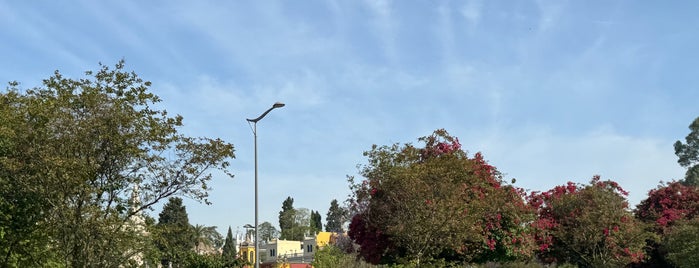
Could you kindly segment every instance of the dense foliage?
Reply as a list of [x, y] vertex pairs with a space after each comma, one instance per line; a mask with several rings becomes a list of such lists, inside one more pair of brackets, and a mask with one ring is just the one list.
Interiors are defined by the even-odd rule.
[[310, 226], [309, 231], [310, 229], [310, 234], [318, 233], [318, 232], [322, 231], [322, 218], [319, 212], [311, 210], [310, 221]]
[[191, 226], [195, 242], [195, 246], [194, 251], [199, 254], [205, 254], [210, 252], [214, 249], [220, 248], [223, 246], [224, 240], [223, 236], [216, 230], [217, 226], [208, 226], [198, 224]]
[[312, 214], [310, 210], [306, 208], [294, 208], [293, 205], [294, 198], [288, 197], [282, 202], [282, 209], [279, 213], [280, 239], [287, 240], [302, 241], [305, 235], [309, 235], [313, 232], [312, 227], [316, 225], [320, 229], [320, 215], [316, 213], [317, 218], [313, 222]]
[[[65, 77], [57, 71], [38, 88], [20, 89], [18, 83], [11, 83], [8, 89], [0, 94], [0, 232], [4, 235], [0, 242], [0, 266], [42, 267], [53, 266], [98, 267], [114, 267], [127, 262], [145, 245], [133, 220], [136, 215], [160, 201], [175, 195], [182, 195], [206, 202], [208, 191], [207, 182], [211, 179], [210, 168], [219, 169], [226, 173], [227, 160], [233, 157], [233, 146], [218, 139], [194, 138], [179, 134], [178, 129], [182, 124], [182, 116], [169, 116], [166, 111], [153, 108], [161, 99], [149, 92], [150, 82], [141, 80], [135, 73], [123, 71], [123, 62], [119, 62], [113, 70], [103, 65], [97, 72], [87, 72], [85, 78], [73, 79]], [[130, 194], [136, 185], [140, 185], [139, 203], [130, 202]]]
[[266, 221], [260, 224], [259, 223], [259, 227], [258, 234], [262, 242], [263, 241], [270, 241], [279, 237], [279, 231], [269, 222]]
[[195, 246], [196, 238], [191, 225], [189, 223], [188, 215], [185, 207], [182, 203], [182, 198], [170, 198], [159, 215], [156, 237], [158, 237], [156, 244], [158, 248], [162, 253], [161, 263], [166, 266], [172, 263], [176, 265], [183, 263], [185, 257]]
[[683, 182], [688, 185], [699, 186], [699, 116], [689, 125], [690, 132], [685, 139], [685, 144], [678, 140], [674, 145], [675, 153], [678, 157], [678, 163], [683, 167], [687, 168], [686, 176]]
[[576, 264], [580, 267], [622, 267], [629, 264], [641, 262], [644, 258], [644, 248], [646, 240], [653, 237], [641, 222], [634, 218], [632, 213], [628, 209], [628, 203], [625, 197], [628, 193], [623, 190], [615, 181], [602, 181], [599, 176], [595, 176], [588, 185], [581, 185], [570, 182], [565, 185], [557, 186], [546, 192], [532, 192], [528, 198], [528, 203], [538, 211], [539, 218], [531, 225], [536, 234], [539, 258], [546, 262], [564, 262]]
[[699, 267], [699, 239], [699, 218], [694, 218], [690, 220], [678, 220], [673, 226], [668, 229], [663, 238], [662, 245], [662, 250], [668, 254], [664, 257], [670, 262], [678, 267]]
[[[641, 201], [635, 210], [635, 214], [638, 219], [651, 225], [656, 234], [663, 237], [662, 241], [648, 241], [648, 254], [651, 258], [647, 262], [648, 265], [659, 266], [669, 266], [668, 254], [677, 254], [669, 250], [677, 250], [679, 247], [667, 247], [662, 245], [676, 242], [673, 239], [681, 237], [674, 235], [670, 235], [670, 231], [678, 221], [685, 225], [689, 220], [696, 219], [699, 212], [699, 188], [680, 182], [673, 181], [668, 183], [663, 183], [656, 188], [649, 191], [647, 198]], [[699, 247], [699, 240], [695, 240], [696, 242], [694, 246]], [[688, 226], [683, 227], [678, 227], [679, 229], [688, 228]]]
[[350, 182], [354, 193], [351, 208], [355, 215], [350, 224], [349, 236], [359, 245], [359, 254], [367, 261], [373, 263], [413, 263], [430, 262], [436, 258], [459, 262], [530, 259], [534, 245], [533, 236], [527, 232], [524, 224], [534, 219], [534, 211], [524, 203], [524, 191], [504, 183], [496, 169], [485, 161], [479, 152], [471, 158], [462, 150], [457, 138], [452, 137], [444, 130], [437, 130], [432, 135], [418, 139], [426, 145], [420, 149], [410, 144], [386, 146], [375, 146], [365, 154], [369, 163], [361, 168], [361, 173], [366, 179], [359, 183]]
[[232, 261], [238, 258], [237, 254], [236, 245], [236, 241], [233, 237], [231, 228], [229, 226], [222, 250], [222, 259], [228, 261]]
[[289, 240], [292, 239], [292, 232], [295, 226], [294, 225], [295, 210], [293, 206], [293, 199], [289, 196], [283, 201], [282, 205], [282, 209], [279, 213], [280, 238], [281, 239]]
[[676, 220], [683, 219], [690, 219], [699, 215], [699, 188], [685, 185], [679, 182], [669, 182], [671, 183], [661, 184], [655, 189], [649, 191], [647, 198], [641, 201], [635, 210], [636, 217], [646, 222], [654, 224], [658, 233], [663, 233], [665, 229], [673, 224]]
[[345, 208], [341, 207], [336, 199], [332, 199], [330, 206], [326, 215], [326, 221], [325, 230], [328, 232], [336, 232], [340, 233], [344, 232], [343, 228], [343, 224], [346, 222], [347, 212]]
[[363, 261], [357, 260], [355, 254], [349, 254], [338, 247], [333, 245], [329, 245], [315, 252], [313, 261], [311, 263], [312, 267], [317, 268], [325, 268], [348, 267], [358, 268], [369, 267], [375, 267], [372, 265], [370, 265]]

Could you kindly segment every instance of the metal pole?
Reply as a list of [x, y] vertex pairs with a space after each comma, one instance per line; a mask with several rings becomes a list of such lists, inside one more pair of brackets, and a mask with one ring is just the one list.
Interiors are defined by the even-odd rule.
[[259, 268], [260, 261], [259, 258], [259, 252], [258, 229], [258, 164], [257, 141], [257, 135], [256, 126], [257, 122], [263, 118], [272, 110], [276, 108], [280, 108], [285, 106], [285, 104], [280, 102], [275, 102], [272, 107], [267, 110], [257, 118], [253, 119], [245, 119], [249, 122], [253, 122], [254, 146], [254, 150], [255, 180], [254, 185], [255, 183], [255, 227], [254, 236], [255, 254], [254, 267]]
[[255, 268], [259, 268], [259, 259], [258, 224], [258, 165], [257, 146], [256, 121], [254, 124], [254, 151], [255, 157], [254, 161], [255, 167], [255, 178], [254, 182], [255, 186], [254, 185], [255, 191], [255, 227], [254, 231], [255, 257], [255, 265], [254, 263]]

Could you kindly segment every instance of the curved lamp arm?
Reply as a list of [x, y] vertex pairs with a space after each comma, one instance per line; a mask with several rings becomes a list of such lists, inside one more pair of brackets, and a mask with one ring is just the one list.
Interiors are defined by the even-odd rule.
[[263, 118], [272, 110], [276, 108], [280, 108], [285, 106], [285, 104], [280, 102], [275, 102], [272, 107], [267, 110], [262, 114], [258, 117], [254, 119], [245, 119], [249, 122], [251, 122], [255, 123], [262, 119]]

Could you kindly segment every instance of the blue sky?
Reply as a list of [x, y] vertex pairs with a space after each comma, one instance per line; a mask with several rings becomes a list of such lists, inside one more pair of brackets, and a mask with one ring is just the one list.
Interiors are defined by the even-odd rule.
[[[235, 144], [237, 158], [232, 163], [233, 180], [217, 174], [213, 180], [212, 206], [186, 201], [191, 224], [217, 225], [222, 233], [230, 225], [234, 230], [254, 220], [254, 171], [252, 130], [244, 118], [255, 118], [278, 100], [287, 104], [258, 123], [260, 182], [260, 219], [277, 224], [282, 201], [292, 195], [295, 206], [320, 211], [323, 219], [332, 199], [344, 200], [349, 193], [345, 176], [357, 174], [356, 164], [366, 163], [362, 153], [374, 144], [413, 142], [439, 128], [446, 128], [471, 154], [479, 151], [508, 178], [516, 177], [518, 186], [533, 190], [545, 190], [568, 181], [587, 182], [595, 174], [618, 181], [630, 194], [631, 205], [637, 204], [661, 180], [681, 179], [685, 170], [677, 165], [672, 144], [688, 134], [687, 126], [697, 116], [699, 44], [698, 2], [677, 1], [670, 4], [644, 1], [255, 1], [0, 1], [0, 82], [19, 81], [26, 88], [37, 86], [56, 69], [68, 76], [80, 77], [83, 71], [96, 69], [99, 62], [111, 65], [125, 58], [127, 67], [153, 83], [152, 90], [163, 98], [162, 108], [185, 117], [184, 134], [222, 138]], [[160, 207], [150, 214], [157, 217]]]

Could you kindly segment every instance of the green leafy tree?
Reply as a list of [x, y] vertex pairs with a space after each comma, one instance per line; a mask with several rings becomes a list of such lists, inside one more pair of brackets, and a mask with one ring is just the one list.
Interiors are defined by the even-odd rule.
[[29, 113], [37, 114], [43, 112], [38, 105], [31, 105], [29, 98], [17, 90], [18, 83], [12, 82], [6, 92], [0, 93], [0, 230], [3, 234], [0, 244], [0, 267], [15, 267], [50, 266], [55, 262], [59, 262], [62, 257], [60, 253], [50, 247], [52, 236], [55, 230], [52, 226], [52, 222], [46, 215], [51, 212], [53, 200], [56, 194], [51, 187], [46, 184], [51, 178], [41, 173], [46, 173], [45, 166], [42, 162], [48, 161], [46, 153], [36, 151], [43, 145], [38, 133], [31, 133], [32, 129], [36, 129], [40, 122], [31, 122], [32, 118]]
[[686, 267], [699, 267], [699, 245], [699, 218], [695, 218], [691, 220], [678, 220], [675, 225], [673, 225], [663, 237], [662, 248], [667, 254], [666, 258], [677, 267], [683, 268]]
[[201, 254], [221, 247], [223, 243], [223, 238], [221, 234], [216, 230], [217, 226], [206, 226], [197, 224], [191, 228], [194, 236], [195, 242], [195, 253]]
[[315, 211], [311, 210], [311, 217], [310, 226], [310, 230], [312, 234], [322, 231], [322, 219], [320, 213], [317, 211]]
[[273, 239], [275, 239], [279, 237], [279, 231], [270, 223], [266, 221], [259, 225], [258, 235], [260, 236], [261, 241], [269, 241]]
[[225, 241], [223, 245], [222, 254], [223, 259], [227, 261], [233, 261], [231, 260], [239, 259], [238, 258], [236, 250], [236, 242], [232, 234], [231, 227], [229, 226]]
[[484, 262], [531, 258], [534, 240], [526, 231], [525, 224], [534, 219], [534, 211], [525, 205], [523, 198], [523, 191], [503, 183], [497, 170], [483, 159], [479, 152], [472, 159], [462, 150], [457, 138], [451, 136], [444, 130], [437, 130], [432, 135], [418, 139], [426, 145], [418, 148], [411, 144], [384, 146], [373, 146], [371, 151], [365, 152], [369, 164], [360, 167], [361, 175], [367, 179], [357, 184], [350, 178], [350, 185], [354, 193], [349, 207], [355, 214], [350, 225], [349, 236], [360, 246], [359, 253], [367, 261], [373, 263], [405, 263], [419, 265], [434, 262]]
[[[87, 71], [85, 78], [75, 79], [67, 78], [57, 71], [39, 87], [31, 89], [20, 89], [18, 83], [11, 83], [7, 90], [0, 94], [0, 207], [0, 227], [5, 234], [0, 246], [2, 266], [50, 266], [54, 263], [77, 267], [117, 267], [137, 255], [143, 240], [138, 227], [131, 224], [133, 217], [142, 211], [171, 196], [180, 195], [207, 202], [208, 182], [211, 178], [210, 169], [219, 169], [227, 174], [228, 160], [233, 157], [233, 146], [218, 139], [188, 137], [177, 131], [182, 125], [182, 116], [169, 116], [166, 111], [153, 108], [161, 99], [149, 92], [150, 82], [144, 81], [134, 73], [125, 71], [122, 60], [112, 69], [104, 65], [96, 72]], [[140, 203], [129, 202], [129, 191], [140, 184]], [[21, 229], [11, 224], [22, 224]]]
[[675, 153], [678, 157], [678, 163], [683, 167], [687, 168], [686, 176], [683, 182], [688, 185], [699, 186], [699, 116], [689, 125], [690, 133], [685, 137], [685, 144], [678, 140], [674, 145]]
[[325, 230], [329, 232], [335, 232], [340, 233], [344, 232], [343, 225], [346, 221], [347, 213], [346, 209], [340, 207], [338, 202], [335, 198], [331, 202], [330, 207], [326, 215], [326, 221]]
[[[0, 232], [2, 236], [0, 240], [0, 267], [14, 267], [47, 266], [59, 257], [51, 251], [49, 247], [51, 236], [49, 222], [43, 214], [51, 208], [51, 200], [44, 195], [47, 189], [42, 189], [41, 185], [33, 185], [31, 176], [37, 176], [28, 174], [21, 175], [16, 173], [23, 169], [30, 173], [29, 169], [36, 169], [40, 167], [23, 167], [11, 160], [17, 152], [11, 152], [11, 150], [20, 150], [13, 145], [8, 144], [13, 137], [7, 137], [16, 133], [6, 133], [13, 124], [5, 119], [0, 124], [0, 136], [9, 139], [5, 143], [7, 149], [0, 148]], [[3, 101], [0, 101], [0, 110], [4, 110], [10, 107], [2, 105]], [[1, 116], [8, 116], [7, 111], [2, 111]], [[0, 95], [0, 98], [7, 98], [7, 95]], [[0, 146], [4, 143], [0, 140]]]
[[145, 228], [147, 235], [141, 236], [141, 240], [145, 240], [143, 249], [138, 256], [142, 258], [142, 263], [134, 263], [130, 265], [124, 265], [124, 267], [156, 267], [161, 264], [162, 258], [162, 253], [158, 247], [157, 243], [160, 238], [160, 230], [157, 225], [157, 220], [149, 215], [144, 214], [144, 218]]
[[293, 216], [294, 214], [293, 223], [291, 228], [288, 233], [288, 240], [303, 241], [305, 234], [310, 234], [310, 230], [311, 218], [310, 210], [306, 208], [300, 208], [294, 209]]
[[159, 231], [158, 236], [160, 237], [155, 241], [162, 254], [162, 263], [165, 267], [170, 264], [177, 265], [183, 264], [185, 256], [195, 247], [196, 238], [192, 227], [189, 223], [186, 207], [182, 203], [182, 198], [172, 197], [165, 205], [159, 216], [157, 227]]

